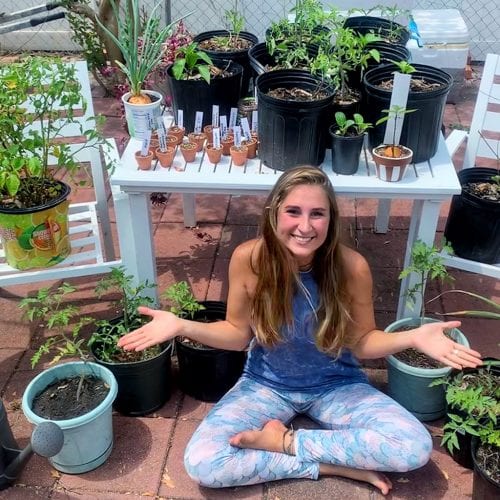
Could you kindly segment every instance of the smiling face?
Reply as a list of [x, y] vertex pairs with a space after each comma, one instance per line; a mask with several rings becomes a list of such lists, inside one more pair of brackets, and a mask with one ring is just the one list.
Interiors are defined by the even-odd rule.
[[325, 242], [328, 232], [330, 221], [330, 208], [328, 198], [322, 186], [316, 185], [300, 185], [293, 188], [285, 198], [278, 209], [277, 224], [277, 236], [295, 258], [299, 266], [308, 266], [312, 261], [316, 250]]

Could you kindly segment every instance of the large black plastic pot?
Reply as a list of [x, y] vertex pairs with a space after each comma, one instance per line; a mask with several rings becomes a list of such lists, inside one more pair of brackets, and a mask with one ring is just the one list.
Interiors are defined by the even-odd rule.
[[[252, 76], [252, 67], [251, 69], [248, 53], [250, 49], [238, 50], [218, 51], [203, 49], [202, 50], [208, 54], [213, 61], [224, 60], [230, 60], [240, 64], [243, 68], [243, 72], [241, 88], [241, 97], [246, 97], [249, 93], [250, 83]], [[235, 36], [233, 32], [226, 30], [214, 30], [203, 32], [194, 37], [193, 41], [199, 43], [214, 37], [222, 37]], [[239, 38], [246, 40], [252, 43], [252, 46], [258, 43], [258, 38], [253, 34], [242, 30], [238, 35]]]
[[176, 80], [172, 75], [172, 66], [168, 66], [166, 74], [171, 95], [174, 114], [176, 116], [179, 109], [183, 109], [184, 125], [187, 133], [194, 131], [196, 111], [203, 111], [203, 126], [211, 124], [212, 120], [212, 105], [219, 105], [219, 115], [229, 117], [231, 107], [236, 107], [241, 94], [241, 87], [243, 68], [240, 64], [227, 60], [214, 61], [214, 65], [220, 68], [226, 68], [234, 74], [225, 78], [212, 78], [209, 85], [203, 79], [193, 80]]
[[[242, 374], [246, 358], [246, 351], [231, 351], [200, 346], [175, 338], [175, 347], [179, 368], [179, 386], [184, 393], [198, 400], [209, 402], [217, 401], [233, 386]], [[205, 301], [201, 303], [206, 309], [196, 312], [193, 319], [197, 321], [213, 322], [225, 319], [226, 311], [226, 304], [218, 301]]]
[[[321, 80], [306, 71], [294, 70], [276, 70], [258, 76], [256, 83], [259, 107], [258, 122], [259, 138], [260, 142], [259, 151], [260, 158], [265, 165], [271, 168], [283, 171], [297, 166], [306, 164], [317, 166], [321, 164], [325, 155], [326, 140], [329, 123], [329, 110], [333, 99], [334, 91], [332, 87], [324, 85]], [[280, 88], [286, 88], [290, 89], [295, 87], [312, 92], [320, 90], [326, 92], [326, 97], [316, 100], [299, 102], [279, 99], [267, 95], [268, 91]]]
[[444, 234], [445, 239], [450, 242], [455, 254], [463, 258], [485, 263], [495, 264], [500, 262], [500, 203], [489, 200], [482, 199], [471, 193], [466, 192], [463, 188], [465, 184], [476, 182], [488, 182], [497, 171], [487, 168], [475, 167], [461, 170], [458, 175], [462, 187], [462, 193], [453, 196], [448, 216]]
[[352, 175], [356, 173], [359, 166], [360, 156], [363, 145], [365, 134], [354, 136], [344, 136], [338, 135], [334, 132], [338, 129], [334, 126], [330, 126], [329, 132], [331, 137], [332, 157], [332, 170], [336, 173], [346, 175]]
[[396, 62], [409, 61], [411, 56], [410, 51], [404, 45], [398, 44], [393, 44], [382, 41], [377, 42], [373, 42], [366, 45], [366, 50], [376, 49], [380, 55], [380, 62], [378, 62], [372, 58], [368, 60], [368, 67], [369, 69], [382, 64], [388, 64], [394, 61]]
[[344, 23], [344, 28], [349, 28], [358, 33], [363, 35], [372, 32], [378, 35], [386, 41], [393, 43], [398, 43], [404, 45], [409, 41], [410, 34], [407, 28], [396, 22], [383, 18], [372, 16], [354, 16], [346, 19]]
[[162, 352], [153, 358], [135, 362], [115, 363], [103, 361], [96, 354], [99, 344], [92, 344], [91, 350], [97, 363], [106, 367], [112, 372], [118, 382], [118, 393], [113, 406], [116, 410], [125, 415], [136, 416], [146, 415], [162, 407], [171, 396], [171, 358], [172, 342], [162, 344]]
[[[406, 109], [415, 111], [405, 115], [400, 141], [401, 144], [413, 150], [413, 161], [417, 163], [429, 160], [436, 153], [438, 145], [447, 96], [453, 83], [453, 77], [441, 69], [415, 63], [416, 72], [412, 73], [412, 78], [423, 79], [429, 83], [438, 84], [437, 88], [427, 91], [409, 91]], [[393, 80], [397, 67], [392, 64], [386, 64], [369, 70], [364, 77], [365, 107], [369, 115], [364, 120], [374, 123], [384, 115], [383, 110], [389, 109], [392, 91], [380, 87], [381, 82]], [[383, 143], [386, 123], [374, 127], [369, 130], [369, 136], [371, 149]]]
[[472, 493], [472, 500], [488, 500], [498, 498], [500, 497], [500, 483], [495, 481], [485, 473], [485, 471], [479, 466], [476, 455], [480, 443], [476, 436], [472, 441], [472, 458], [474, 466]]

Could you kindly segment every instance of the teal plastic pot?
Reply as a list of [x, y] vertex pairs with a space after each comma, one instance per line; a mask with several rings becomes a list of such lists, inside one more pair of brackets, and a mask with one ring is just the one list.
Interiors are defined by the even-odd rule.
[[[388, 373], [388, 394], [421, 421], [428, 421], [435, 420], [444, 416], [446, 412], [445, 390], [443, 385], [429, 387], [429, 384], [438, 378], [445, 377], [451, 372], [452, 368], [448, 367], [436, 368], [421, 368], [408, 365], [399, 360], [395, 356], [391, 355], [386, 357]], [[409, 326], [415, 327], [418, 323], [419, 318], [404, 318], [389, 325], [384, 331], [389, 332], [400, 331]], [[453, 339], [460, 344], [469, 347], [469, 342], [460, 330], [453, 328], [452, 333]], [[426, 318], [424, 322], [438, 322], [434, 319]]]
[[111, 452], [113, 443], [112, 414], [112, 404], [117, 394], [118, 387], [115, 377], [108, 369], [95, 363], [78, 361], [61, 364], [43, 371], [30, 382], [23, 395], [22, 402], [22, 409], [28, 421], [35, 425], [37, 425], [48, 420], [32, 412], [33, 399], [48, 386], [54, 382], [83, 374], [92, 375], [105, 381], [110, 389], [105, 399], [94, 409], [85, 415], [65, 420], [57, 420], [57, 425], [62, 429], [64, 436], [64, 443], [60, 453], [48, 459], [54, 468], [64, 473], [77, 474], [90, 471], [103, 464]]

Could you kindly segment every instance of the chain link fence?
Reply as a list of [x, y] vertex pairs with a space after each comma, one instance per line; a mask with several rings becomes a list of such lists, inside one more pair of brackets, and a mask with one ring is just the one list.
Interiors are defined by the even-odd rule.
[[[397, 3], [398, 7], [406, 9], [459, 9], [467, 25], [470, 39], [470, 52], [473, 60], [483, 60], [488, 52], [500, 53], [500, 2], [491, 0], [412, 0], [386, 1], [360, 0], [356, 2], [340, 0], [336, 2], [324, 1], [325, 9], [330, 5], [340, 9], [347, 9], [354, 6], [365, 9], [381, 4], [392, 6]], [[71, 33], [67, 21], [63, 19], [13, 32], [0, 34], [0, 52], [21, 52], [37, 50], [52, 51], [76, 51], [80, 48], [71, 40]], [[236, 0], [164, 0], [162, 7], [162, 14], [165, 20], [175, 20], [191, 12], [184, 22], [193, 33], [225, 27], [224, 12], [234, 7]], [[245, 30], [253, 33], [262, 40], [266, 29], [273, 21], [286, 16], [295, 4], [295, 0], [237, 0], [238, 9], [246, 18]], [[0, 0], [0, 13], [11, 14], [12, 12], [40, 5], [43, 0]], [[157, 0], [143, 0], [144, 7], [149, 10]], [[90, 0], [95, 6], [100, 0]]]

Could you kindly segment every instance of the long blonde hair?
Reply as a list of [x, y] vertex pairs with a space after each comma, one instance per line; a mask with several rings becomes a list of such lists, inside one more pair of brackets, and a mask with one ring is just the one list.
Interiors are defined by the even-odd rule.
[[328, 199], [330, 215], [330, 221], [325, 242], [315, 253], [313, 261], [313, 271], [319, 292], [319, 304], [317, 312], [318, 323], [315, 339], [316, 345], [320, 350], [331, 353], [338, 352], [341, 347], [351, 347], [347, 333], [349, 318], [348, 299], [340, 246], [340, 223], [339, 212], [333, 188], [326, 174], [317, 167], [304, 166], [291, 169], [281, 175], [267, 199], [261, 223], [261, 240], [255, 260], [255, 271], [257, 275], [257, 283], [252, 305], [252, 321], [255, 327], [257, 340], [263, 345], [272, 346], [281, 341], [280, 327], [293, 322], [292, 299], [300, 285], [297, 266], [292, 255], [277, 236], [277, 226], [278, 212], [284, 200], [295, 187], [302, 185], [317, 185], [322, 187]]

